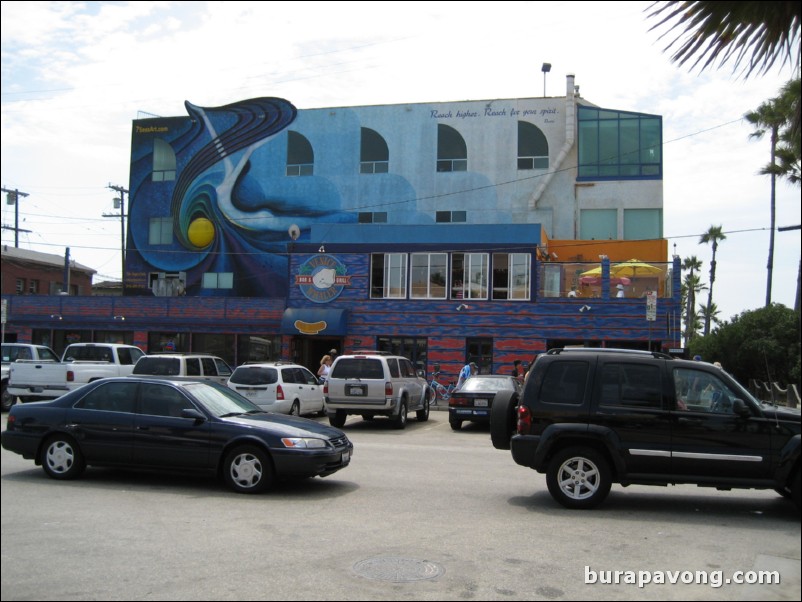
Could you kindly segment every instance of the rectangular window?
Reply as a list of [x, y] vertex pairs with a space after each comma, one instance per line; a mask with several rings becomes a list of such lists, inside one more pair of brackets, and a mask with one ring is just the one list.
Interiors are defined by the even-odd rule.
[[451, 278], [451, 298], [456, 299], [488, 299], [488, 253], [454, 253], [452, 257]]
[[358, 223], [387, 223], [387, 212], [359, 212], [358, 217]]
[[493, 369], [493, 338], [474, 337], [466, 339], [466, 361], [478, 364], [480, 374], [491, 374]]
[[621, 406], [659, 409], [662, 405], [662, 397], [661, 372], [658, 366], [650, 365], [609, 363], [603, 366], [601, 370], [600, 394], [599, 398], [602, 405]]
[[633, 240], [658, 239], [662, 238], [662, 209], [624, 209], [624, 240]]
[[492, 256], [493, 266], [493, 280], [492, 285], [493, 299], [505, 299], [526, 300], [530, 299], [530, 255], [523, 253], [497, 253]]
[[26, 283], [25, 279], [19, 278], [17, 278], [16, 281], [15, 292], [20, 295], [25, 293], [25, 287]]
[[542, 383], [538, 398], [545, 403], [577, 405], [581, 405], [584, 400], [589, 367], [587, 362], [568, 361], [554, 362], [549, 365], [543, 377]]
[[203, 274], [203, 288], [208, 289], [233, 289], [233, 272], [214, 273], [210, 272]]
[[377, 337], [377, 350], [392, 354], [405, 357], [411, 360], [417, 369], [426, 369], [427, 361], [428, 339], [424, 338], [401, 337], [397, 338], [385, 337]]
[[436, 223], [465, 223], [467, 220], [467, 216], [466, 211], [436, 211]]
[[580, 240], [618, 240], [618, 214], [617, 209], [583, 209], [580, 214]]
[[388, 173], [389, 169], [389, 161], [364, 161], [360, 163], [360, 174], [369, 174]]
[[28, 290], [29, 294], [38, 294], [39, 292], [40, 281], [36, 279], [31, 279], [29, 282], [29, 286]]
[[171, 244], [173, 239], [173, 221], [171, 217], [161, 217], [157, 218], [151, 218], [149, 221], [149, 244], [154, 245], [162, 245]]
[[286, 176], [309, 176], [313, 175], [313, 164], [302, 164], [286, 165]]
[[387, 254], [372, 254], [371, 259], [371, 298], [406, 298], [407, 268], [407, 254], [389, 253]]
[[447, 254], [443, 253], [426, 254], [422, 253], [411, 254], [411, 298], [446, 299], [447, 264]]

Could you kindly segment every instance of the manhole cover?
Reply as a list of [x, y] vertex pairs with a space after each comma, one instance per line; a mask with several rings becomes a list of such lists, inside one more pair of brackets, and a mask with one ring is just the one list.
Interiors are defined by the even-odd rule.
[[409, 582], [437, 578], [445, 572], [443, 568], [433, 562], [409, 558], [389, 557], [381, 557], [359, 561], [353, 566], [353, 570], [359, 575], [370, 579], [394, 582]]

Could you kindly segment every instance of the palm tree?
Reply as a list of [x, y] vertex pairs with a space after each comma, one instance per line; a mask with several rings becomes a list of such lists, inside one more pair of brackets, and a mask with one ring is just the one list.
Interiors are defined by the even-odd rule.
[[683, 259], [682, 270], [690, 270], [683, 283], [683, 287], [687, 295], [685, 308], [686, 322], [685, 338], [687, 342], [692, 338], [694, 330], [692, 330], [692, 320], [688, 319], [692, 315], [696, 302], [696, 293], [700, 291], [701, 284], [698, 276], [693, 272], [700, 270], [702, 266], [702, 262], [695, 256]]
[[698, 317], [706, 323], [710, 323], [711, 322], [717, 325], [721, 324], [721, 320], [719, 317], [720, 311], [715, 303], [712, 303], [710, 306], [706, 307], [700, 303], [699, 308], [699, 312]]
[[704, 324], [704, 335], [707, 336], [710, 331], [710, 318], [712, 305], [713, 287], [715, 279], [716, 263], [716, 255], [719, 241], [727, 239], [722, 230], [722, 226], [712, 226], [700, 237], [699, 244], [711, 244], [712, 248], [712, 258], [710, 264], [710, 277], [708, 294], [707, 311]]
[[681, 291], [681, 301], [682, 305], [685, 309], [683, 315], [685, 322], [685, 332], [684, 334], [686, 347], [698, 332], [702, 325], [699, 319], [699, 314], [693, 311], [695, 303], [696, 296], [708, 287], [702, 283], [698, 274], [688, 274], [682, 282]]
[[799, 101], [800, 80], [797, 78], [786, 83], [779, 96], [762, 103], [757, 109], [746, 114], [745, 119], [756, 128], [749, 138], [760, 139], [770, 131], [770, 162], [758, 172], [762, 175], [769, 175], [771, 180], [770, 193], [770, 234], [765, 307], [771, 306], [774, 247], [776, 224], [776, 180], [778, 176], [786, 179], [793, 184], [799, 182], [799, 137], [794, 138], [790, 131], [794, 103]]
[[[795, 69], [799, 70], [800, 58], [797, 43], [800, 37], [800, 27], [802, 20], [802, 6], [798, 0], [785, 2], [749, 1], [741, 2], [668, 0], [663, 2], [654, 2], [649, 6], [647, 18], [661, 19], [649, 31], [668, 25], [668, 30], [661, 35], [660, 39], [679, 29], [664, 51], [673, 51], [671, 60], [682, 65], [695, 57], [691, 69], [701, 64], [701, 71], [717, 62], [721, 65], [733, 60], [733, 70], [741, 68], [745, 78], [754, 72], [765, 75], [779, 59], [781, 67], [790, 62]], [[800, 104], [796, 103], [791, 129], [798, 138], [800, 131]]]

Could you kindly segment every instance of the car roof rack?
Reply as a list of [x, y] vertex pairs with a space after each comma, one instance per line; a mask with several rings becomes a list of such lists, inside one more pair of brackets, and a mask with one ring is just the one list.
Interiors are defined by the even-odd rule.
[[638, 350], [634, 349], [612, 348], [607, 347], [603, 348], [591, 347], [568, 347], [566, 348], [554, 348], [549, 350], [546, 354], [553, 355], [558, 355], [562, 353], [581, 352], [604, 353], [611, 353], [628, 354], [653, 357], [657, 359], [675, 359], [674, 356], [662, 352], [656, 351]]
[[367, 354], [374, 355], [391, 356], [396, 354], [386, 351], [366, 349], [358, 349], [345, 355], [365, 355]]

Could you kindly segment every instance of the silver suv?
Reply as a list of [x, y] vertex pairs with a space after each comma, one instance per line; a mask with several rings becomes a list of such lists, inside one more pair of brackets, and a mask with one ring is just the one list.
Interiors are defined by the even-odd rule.
[[245, 364], [237, 367], [228, 381], [228, 387], [238, 392], [267, 412], [297, 415], [312, 413], [325, 414], [323, 388], [319, 383], [319, 379], [303, 366], [292, 363], [279, 361]]
[[387, 416], [392, 420], [395, 428], [402, 429], [406, 427], [408, 411], [416, 411], [417, 420], [424, 423], [429, 417], [430, 389], [424, 377], [417, 372], [411, 361], [406, 358], [375, 351], [338, 356], [324, 387], [328, 417], [331, 425], [339, 428], [343, 426], [349, 414], [359, 414], [366, 420], [371, 420], [376, 416]]
[[208, 380], [225, 385], [232, 373], [231, 369], [225, 361], [216, 356], [203, 354], [181, 353], [168, 353], [142, 356], [137, 362], [133, 370], [133, 375], [190, 378], [202, 380]]

